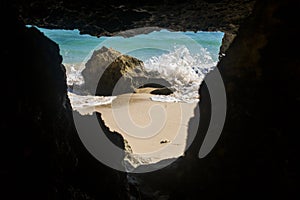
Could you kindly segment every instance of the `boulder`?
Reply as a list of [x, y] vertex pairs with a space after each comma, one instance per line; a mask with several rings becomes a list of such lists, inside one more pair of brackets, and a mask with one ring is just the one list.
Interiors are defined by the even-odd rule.
[[135, 58], [127, 55], [123, 55], [119, 52], [111, 48], [103, 47], [101, 49], [94, 51], [92, 57], [87, 61], [86, 66], [82, 73], [85, 81], [84, 88], [91, 94], [106, 96], [112, 95], [115, 86], [120, 80], [118, 94], [122, 93], [133, 92], [132, 83], [131, 79], [132, 75], [141, 72], [143, 65], [142, 61]]
[[141, 88], [135, 89], [134, 93], [144, 93], [148, 94], [163, 95], [169, 95], [173, 93], [174, 92], [170, 89], [166, 87], [161, 88], [149, 87], [145, 87]]
[[150, 92], [150, 94], [161, 95], [169, 95], [173, 93], [173, 91], [166, 87], [162, 88], [159, 88], [154, 90]]

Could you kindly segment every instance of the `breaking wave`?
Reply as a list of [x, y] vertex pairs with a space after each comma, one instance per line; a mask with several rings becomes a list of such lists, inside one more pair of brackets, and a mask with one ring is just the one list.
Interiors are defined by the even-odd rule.
[[[180, 46], [169, 52], [161, 55], [152, 57], [149, 59], [144, 61], [144, 68], [137, 74], [131, 74], [132, 78], [136, 76], [150, 78], [160, 78], [169, 82], [170, 84], [169, 88], [174, 92], [170, 95], [153, 95], [150, 100], [165, 102], [180, 102], [191, 103], [199, 100], [199, 92], [198, 94], [199, 87], [207, 74], [216, 66], [217, 62], [213, 60], [211, 54], [205, 48], [199, 47], [199, 50], [197, 54], [192, 54], [186, 46]], [[78, 64], [70, 64], [66, 65], [67, 71], [67, 80], [69, 85], [75, 84], [80, 86], [84, 81], [81, 72], [84, 67], [84, 63]], [[106, 104], [110, 102], [108, 97], [100, 97], [86, 96], [88, 104], [84, 105], [85, 109], [88, 107]], [[69, 93], [73, 107], [82, 103], [83, 96], [79, 96], [71, 93]]]
[[163, 54], [160, 56], [155, 56], [149, 59], [144, 62], [144, 76], [148, 78], [161, 78], [169, 82], [171, 86], [169, 88], [175, 92], [170, 95], [156, 95], [151, 98], [153, 101], [174, 102], [186, 102], [186, 103], [198, 101], [199, 97], [198, 91], [201, 84], [207, 74], [216, 66], [217, 62], [213, 60], [212, 56], [210, 54], [205, 48], [199, 47], [200, 48], [197, 54], [192, 54], [187, 47], [183, 46], [179, 46], [181, 47], [174, 48], [174, 50], [168, 53]]

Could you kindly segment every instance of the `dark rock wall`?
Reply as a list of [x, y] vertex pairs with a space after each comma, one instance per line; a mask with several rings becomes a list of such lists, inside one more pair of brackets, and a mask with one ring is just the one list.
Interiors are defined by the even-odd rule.
[[217, 1], [197, 0], [178, 0], [174, 1], [164, 0], [132, 0], [120, 1], [114, 0], [110, 1], [98, 0], [90, 0], [86, 1], [78, 0], [47, 0], [43, 1], [29, 0], [17, 0], [16, 4], [21, 12], [24, 19], [27, 24], [38, 25], [42, 27], [72, 29], [77, 28], [83, 33], [87, 33], [98, 36], [105, 35], [109, 35], [124, 30], [143, 27], [156, 26], [181, 31], [189, 30], [193, 31], [204, 30], [216, 30], [227, 31], [232, 33], [236, 33], [240, 23], [250, 14], [254, 4], [255, 0], [221, 0]]
[[[85, 33], [97, 36], [118, 34], [121, 31], [137, 28], [144, 28], [140, 33], [147, 33], [160, 27], [178, 31], [222, 31], [227, 33], [221, 49], [222, 54], [226, 50], [236, 35], [239, 27], [246, 17], [250, 15], [254, 6], [255, 0], [220, 0], [216, 1], [204, 0], [192, 0], [184, 1], [178, 0], [174, 1], [162, 0], [147, 1], [149, 0], [120, 1], [114, 0], [110, 1], [96, 0], [90, 0], [86, 1], [78, 0], [48, 0], [44, 1], [30, 0], [16, 0], [15, 6], [18, 8], [26, 24], [36, 25], [47, 28], [70, 29], [79, 29], [81, 33]], [[144, 27], [153, 27], [146, 29]]]
[[[1, 96], [1, 135], [0, 146], [1, 150], [0, 183], [1, 199], [100, 199], [104, 196], [108, 196], [113, 199], [127, 199], [125, 174], [117, 172], [101, 164], [88, 153], [79, 139], [73, 123], [71, 107], [67, 95], [67, 90], [65, 70], [61, 64], [62, 58], [59, 54], [59, 47], [35, 28], [27, 28], [17, 17], [13, 9], [8, 8], [5, 17], [1, 15], [1, 25], [7, 29], [1, 32], [2, 41], [1, 46]], [[110, 139], [118, 141], [123, 139], [116, 136]]]
[[299, 165], [297, 160], [299, 149], [297, 139], [300, 104], [299, 100], [300, 92], [300, 60], [296, 50], [291, 50], [299, 44], [299, 27], [291, 22], [299, 18], [298, 3], [291, 1], [263, 1], [257, 3], [252, 15], [241, 25], [237, 36], [218, 65], [225, 84], [228, 103], [227, 117], [224, 129], [218, 143], [210, 154], [202, 159], [198, 159], [197, 155], [209, 123], [210, 113], [209, 109], [210, 103], [207, 89], [204, 84], [200, 89], [201, 103], [200, 101], [201, 121], [197, 136], [187, 154], [173, 165], [156, 172], [132, 176], [136, 177], [140, 182], [139, 188], [144, 195], [153, 197], [166, 196], [172, 199], [203, 199], [250, 198], [266, 197], [271, 198], [291, 198], [297, 195], [297, 182], [299, 178]]
[[[1, 84], [2, 88], [1, 151], [1, 194], [15, 199], [19, 197], [34, 199], [99, 199], [106, 194], [115, 199], [128, 197], [124, 175], [113, 171], [94, 160], [85, 150], [78, 139], [72, 123], [70, 105], [66, 96], [65, 72], [61, 65], [58, 46], [34, 29], [27, 29], [15, 16], [12, 10], [20, 10], [26, 23], [48, 27], [65, 28], [78, 28], [93, 35], [101, 35], [144, 26], [161, 26], [179, 30], [224, 30], [231, 34], [237, 34], [232, 44], [226, 46], [227, 51], [218, 66], [224, 79], [228, 101], [228, 109], [225, 127], [220, 139], [213, 151], [204, 159], [199, 160], [196, 155], [200, 146], [204, 131], [200, 129], [197, 137], [187, 155], [168, 168], [152, 173], [136, 176], [140, 181], [140, 186], [130, 186], [131, 195], [147, 198], [168, 197], [172, 199], [200, 199], [206, 197], [280, 197], [288, 199], [297, 194], [299, 175], [299, 167], [297, 160], [299, 149], [297, 139], [300, 108], [299, 59], [298, 53], [294, 48], [299, 46], [299, 26], [292, 21], [299, 18], [299, 2], [291, 0], [257, 1], [251, 17], [245, 18], [250, 12], [254, 1], [222, 1], [206, 1], [178, 2], [169, 4], [165, 1], [124, 2], [125, 7], [116, 1], [109, 4], [98, 1], [48, 1], [27, 3], [17, 0], [17, 9], [3, 9], [10, 12], [1, 13], [1, 25], [6, 28], [1, 33], [3, 41], [1, 51], [2, 71]], [[205, 115], [209, 101], [203, 100], [207, 93], [205, 86], [199, 91], [202, 98], [200, 105]], [[131, 8], [143, 8], [148, 11], [134, 10]], [[217, 6], [224, 9], [212, 11]], [[207, 126], [205, 119], [200, 126]], [[212, 15], [210, 19], [205, 13]]]

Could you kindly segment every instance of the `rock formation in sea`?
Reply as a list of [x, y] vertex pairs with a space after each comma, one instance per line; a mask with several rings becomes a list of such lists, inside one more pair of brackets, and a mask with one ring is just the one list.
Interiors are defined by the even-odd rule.
[[[299, 46], [299, 29], [295, 19], [299, 19], [299, 2], [291, 0], [263, 1], [226, 0], [212, 1], [205, 0], [193, 1], [127, 1], [121, 4], [117, 1], [112, 1], [109, 5], [106, 1], [52, 0], [42, 2], [34, 0], [28, 1], [2, 1], [1, 23], [3, 39], [1, 49], [1, 61], [6, 63], [2, 68], [1, 83], [2, 87], [1, 152], [1, 197], [13, 199], [98, 199], [108, 195], [111, 199], [129, 199], [129, 195], [133, 198], [155, 199], [159, 198], [172, 199], [228, 198], [241, 197], [241, 194], [250, 198], [265, 197], [288, 198], [297, 196], [299, 171], [298, 156], [299, 148], [297, 137], [300, 108], [299, 57], [298, 52], [292, 49]], [[225, 53], [218, 65], [226, 88], [228, 104], [227, 120], [221, 137], [212, 152], [202, 160], [197, 157], [209, 120], [205, 113], [210, 113], [208, 93], [204, 83], [200, 90], [201, 121], [197, 136], [187, 154], [167, 168], [152, 173], [136, 175], [130, 174], [130, 178], [138, 181], [128, 185], [125, 174], [114, 171], [95, 160], [85, 149], [79, 139], [72, 121], [71, 108], [68, 99], [65, 72], [61, 65], [61, 59], [58, 46], [35, 29], [25, 28], [25, 23], [51, 28], [80, 29], [82, 33], [88, 33], [92, 35], [111, 35], [123, 30], [148, 26], [157, 26], [181, 31], [218, 30], [231, 34], [224, 41]]]
[[133, 91], [133, 88], [131, 88], [131, 79], [130, 74], [140, 71], [143, 66], [143, 62], [133, 57], [127, 55], [123, 55], [119, 52], [111, 48], [103, 47], [101, 49], [94, 51], [90, 59], [87, 61], [86, 66], [82, 73], [85, 82], [84, 87], [88, 92], [92, 94], [96, 94], [102, 96], [111, 96], [116, 85], [119, 81], [123, 81], [119, 85], [121, 86], [120, 91], [124, 93], [128, 93]]
[[[151, 91], [152, 94], [160, 94], [164, 95], [173, 93], [172, 91], [166, 87], [171, 85], [165, 80], [161, 78], [151, 78], [144, 68], [144, 63], [140, 60], [131, 56], [122, 54], [116, 50], [112, 48], [108, 48], [104, 46], [98, 50], [95, 50], [90, 58], [85, 65], [86, 66], [82, 72], [84, 80], [84, 84], [80, 86], [82, 89], [90, 94], [95, 94], [101, 96], [106, 96], [117, 95], [134, 92], [134, 90], [147, 85], [151, 86], [158, 89]], [[146, 83], [156, 83], [155, 82], [163, 85], [154, 84], [150, 85]], [[156, 88], [161, 87], [163, 88]]]

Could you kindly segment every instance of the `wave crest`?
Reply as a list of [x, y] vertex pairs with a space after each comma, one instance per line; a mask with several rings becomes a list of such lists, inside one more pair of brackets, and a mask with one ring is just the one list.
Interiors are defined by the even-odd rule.
[[[207, 74], [214, 69], [217, 63], [206, 49], [200, 46], [196, 54], [192, 54], [186, 46], [174, 47], [174, 50], [159, 56], [154, 56], [144, 62], [144, 66], [138, 72], [134, 71], [125, 75], [128, 78], [132, 79], [132, 87], [140, 85], [137, 80], [133, 81], [138, 77], [143, 77], [151, 79], [163, 79], [170, 83], [169, 87], [174, 93], [170, 95], [154, 95], [150, 98], [154, 101], [169, 102], [182, 102], [191, 103], [199, 100], [199, 95], [198, 91], [201, 84]], [[79, 85], [84, 82], [82, 77], [81, 72], [84, 67], [82, 63], [75, 65], [67, 65], [68, 71], [67, 69], [68, 85], [76, 84]]]
[[192, 55], [187, 47], [181, 46], [168, 53], [153, 57], [148, 60], [144, 61], [144, 68], [149, 79], [150, 78], [163, 78], [171, 84], [170, 88], [175, 92], [169, 96], [160, 96], [152, 97], [152, 100], [157, 101], [163, 101], [174, 102], [178, 101], [187, 102], [193, 102], [198, 100], [199, 96], [198, 91], [201, 84], [207, 74], [212, 70], [213, 70], [217, 63], [212, 57], [208, 51], [201, 47], [198, 54]]

